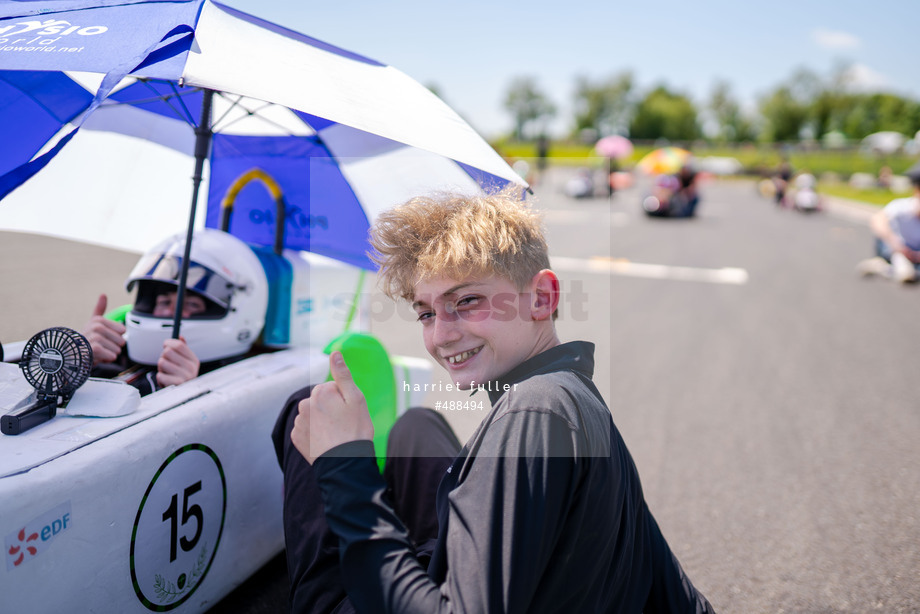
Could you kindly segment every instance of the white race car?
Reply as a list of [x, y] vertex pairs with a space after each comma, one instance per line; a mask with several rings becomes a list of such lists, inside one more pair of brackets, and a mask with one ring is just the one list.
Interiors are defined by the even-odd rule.
[[[0, 528], [4, 536], [5, 570], [0, 575], [3, 612], [202, 612], [209, 609], [283, 549], [282, 512], [282, 476], [269, 435], [286, 399], [299, 388], [328, 379], [328, 358], [315, 335], [325, 322], [299, 345], [262, 354], [222, 367], [177, 386], [168, 387], [141, 398], [135, 389], [121, 382], [89, 378], [54, 416], [16, 435], [0, 435]], [[418, 393], [395, 392], [422, 389], [432, 373], [428, 360], [389, 356], [373, 338], [361, 332], [337, 338], [348, 362], [350, 352], [376, 351], [368, 381], [392, 381], [390, 401], [388, 421], [421, 399]], [[28, 407], [39, 396], [24, 376], [23, 361], [31, 357], [33, 365], [53, 372], [62, 358], [49, 350], [24, 356], [28, 343], [7, 344], [5, 362], [0, 364], [0, 416], [6, 432], [13, 419], [5, 417]], [[360, 270], [341, 265], [311, 269], [315, 306], [345, 286], [353, 290]], [[321, 310], [303, 316], [322, 322]]]

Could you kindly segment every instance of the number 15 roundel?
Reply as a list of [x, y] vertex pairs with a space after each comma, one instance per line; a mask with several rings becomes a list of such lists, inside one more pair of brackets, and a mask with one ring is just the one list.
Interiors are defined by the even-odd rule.
[[217, 549], [223, 529], [226, 510], [226, 481], [221, 463], [213, 450], [202, 444], [189, 444], [174, 452], [156, 472], [142, 500], [134, 523], [130, 553], [131, 576], [136, 596], [151, 611], [164, 612], [179, 606], [191, 596], [207, 574]]

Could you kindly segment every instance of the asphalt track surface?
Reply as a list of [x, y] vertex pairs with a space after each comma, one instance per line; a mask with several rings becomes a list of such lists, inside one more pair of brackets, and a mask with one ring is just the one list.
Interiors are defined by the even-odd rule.
[[[572, 199], [561, 193], [566, 174], [557, 172], [535, 186], [539, 207], [544, 210], [554, 264], [571, 299], [564, 304], [558, 326], [562, 340], [587, 339], [597, 343], [597, 382], [637, 463], [649, 505], [686, 571], [719, 612], [758, 613], [919, 612], [920, 608], [920, 413], [917, 378], [919, 288], [855, 275], [854, 264], [871, 254], [871, 239], [860, 209], [837, 208], [810, 216], [777, 209], [744, 180], [705, 184], [697, 220], [646, 219], [639, 209], [641, 187], [618, 193], [614, 198]], [[47, 325], [83, 326], [101, 289], [113, 294], [113, 305], [128, 300], [121, 285], [137, 256], [29, 235], [0, 232], [0, 340], [23, 340]], [[210, 612], [283, 612], [286, 576], [280, 556]], [[371, 328], [394, 353], [425, 356], [418, 325], [382, 304]], [[469, 436], [481, 416], [474, 410], [447, 414], [462, 439]], [[437, 392], [429, 403], [469, 397]]]

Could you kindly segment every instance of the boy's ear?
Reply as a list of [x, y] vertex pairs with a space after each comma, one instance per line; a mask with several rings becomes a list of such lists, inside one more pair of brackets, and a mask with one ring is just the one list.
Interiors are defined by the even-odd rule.
[[548, 269], [543, 269], [535, 275], [532, 282], [533, 291], [532, 318], [537, 321], [550, 319], [555, 312], [560, 301], [560, 284], [558, 278], [554, 272]]

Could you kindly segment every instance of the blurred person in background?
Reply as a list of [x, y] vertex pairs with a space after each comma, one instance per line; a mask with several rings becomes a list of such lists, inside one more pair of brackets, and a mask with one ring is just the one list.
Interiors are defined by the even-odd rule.
[[920, 273], [920, 162], [906, 172], [915, 190], [911, 196], [893, 200], [880, 211], [871, 217], [869, 225], [875, 237], [875, 246], [876, 256], [860, 263], [856, 270], [863, 275], [876, 275], [892, 279], [902, 283], [916, 282]]
[[787, 158], [783, 158], [773, 179], [774, 187], [774, 196], [776, 204], [781, 207], [786, 207], [786, 192], [793, 175], [793, 169]]
[[882, 166], [879, 171], [877, 181], [877, 187], [884, 189], [891, 189], [892, 171], [889, 166]]
[[687, 218], [694, 216], [696, 208], [699, 202], [699, 195], [696, 184], [697, 173], [691, 162], [682, 166], [678, 173], [659, 177], [656, 181], [651, 194], [643, 200], [643, 207], [647, 215], [654, 217]]
[[791, 198], [792, 206], [797, 211], [809, 213], [821, 210], [821, 199], [817, 191], [817, 181], [814, 175], [806, 170], [797, 175], [794, 181], [794, 193]]

